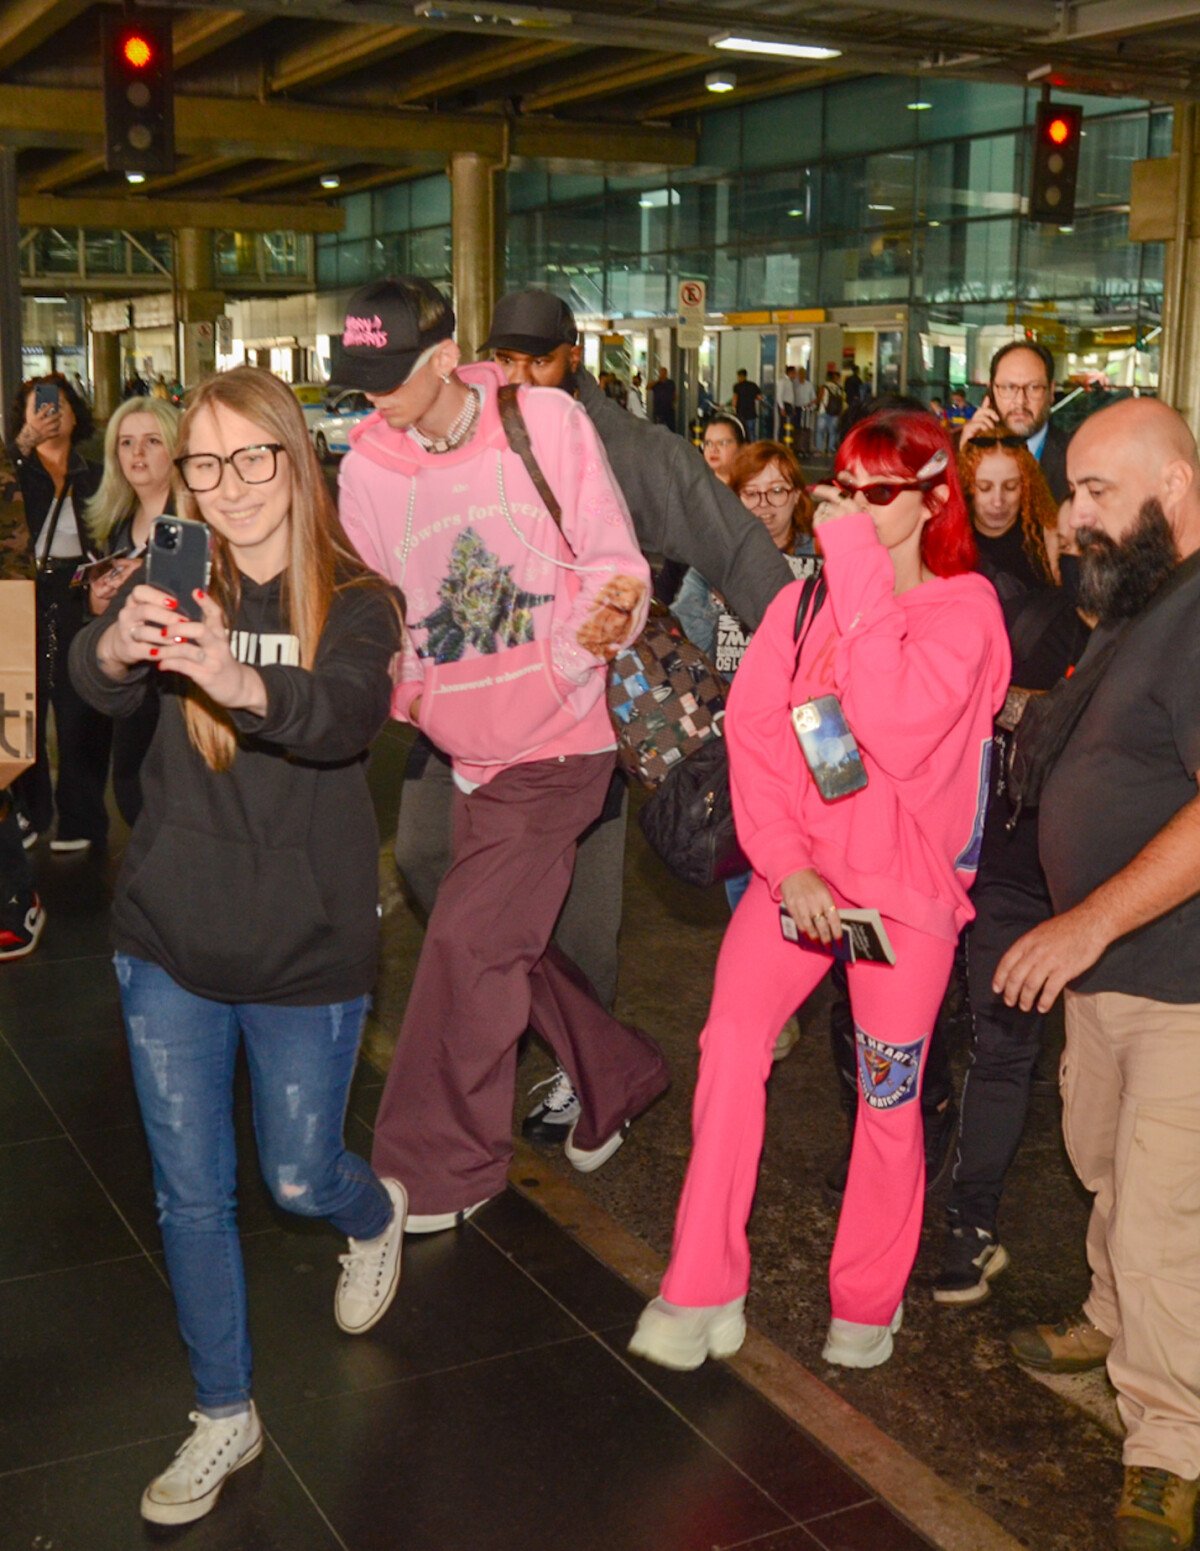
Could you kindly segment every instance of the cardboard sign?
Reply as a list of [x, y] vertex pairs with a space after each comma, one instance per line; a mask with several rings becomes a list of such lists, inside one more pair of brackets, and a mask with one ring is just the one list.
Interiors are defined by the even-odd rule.
[[34, 585], [32, 581], [0, 580], [0, 789], [4, 788], [33, 763], [36, 696], [36, 639]]

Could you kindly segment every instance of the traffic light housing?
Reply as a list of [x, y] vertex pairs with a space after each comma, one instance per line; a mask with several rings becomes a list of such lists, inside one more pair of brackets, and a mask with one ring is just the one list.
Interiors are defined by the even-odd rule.
[[1073, 220], [1080, 149], [1082, 111], [1080, 107], [1043, 102], [1038, 107], [1034, 136], [1032, 179], [1028, 215], [1032, 221], [1064, 226], [1070, 226]]
[[169, 172], [174, 169], [173, 58], [170, 13], [105, 13], [102, 34], [105, 117], [105, 164], [108, 171], [143, 174]]

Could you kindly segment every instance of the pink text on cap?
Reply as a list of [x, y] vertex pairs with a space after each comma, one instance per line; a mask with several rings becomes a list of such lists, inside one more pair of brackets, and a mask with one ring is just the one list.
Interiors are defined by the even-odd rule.
[[342, 342], [345, 347], [362, 346], [370, 346], [384, 349], [388, 343], [388, 336], [382, 325], [382, 319], [376, 315], [370, 318], [351, 316], [347, 317]]

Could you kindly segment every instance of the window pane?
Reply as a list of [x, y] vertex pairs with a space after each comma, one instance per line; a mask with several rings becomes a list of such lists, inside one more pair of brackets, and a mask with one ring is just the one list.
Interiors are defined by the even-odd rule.
[[413, 273], [435, 281], [448, 280], [450, 273], [450, 229], [448, 225], [411, 233], [409, 238], [410, 250], [410, 261]]
[[607, 310], [618, 316], [658, 316], [670, 310], [667, 305], [668, 269], [666, 254], [647, 257], [636, 255], [614, 256], [607, 269]]
[[1152, 157], [1164, 156], [1170, 154], [1172, 148], [1173, 128], [1173, 110], [1153, 112], [1150, 119], [1150, 141], [1148, 155]]
[[786, 234], [797, 238], [817, 230], [819, 222], [819, 174], [817, 169], [801, 168], [782, 173], [767, 173], [743, 180], [741, 230], [746, 239], [761, 238], [778, 239]]
[[1014, 295], [1018, 225], [1012, 220], [963, 222], [928, 229], [919, 234], [914, 294], [933, 302], [959, 302], [1006, 298]]
[[918, 158], [919, 194], [921, 211], [928, 220], [941, 220], [1019, 210], [1022, 190], [1017, 136], [1013, 134], [947, 143], [921, 151]]
[[822, 187], [823, 207], [822, 226], [827, 230], [858, 231], [865, 227], [892, 226], [911, 226], [914, 216], [914, 181], [915, 151], [902, 151], [833, 163], [825, 168]]
[[451, 218], [451, 196], [449, 180], [442, 175], [414, 181], [410, 186], [411, 210], [411, 223], [414, 228], [448, 224]]
[[563, 263], [603, 262], [605, 251], [605, 210], [601, 201], [590, 201], [584, 204], [552, 209], [543, 216], [546, 235], [545, 250], [547, 259]]
[[741, 159], [741, 136], [742, 114], [738, 107], [702, 114], [697, 158], [699, 166], [719, 168], [729, 168], [737, 166]]
[[731, 177], [715, 182], [681, 183], [673, 186], [678, 202], [672, 206], [671, 241], [673, 247], [720, 244], [729, 241], [733, 184]]
[[[917, 135], [916, 120], [923, 115], [908, 110], [907, 103], [916, 100], [914, 80], [906, 77], [873, 77], [835, 85], [829, 88], [826, 106], [825, 154], [831, 156], [904, 144], [914, 141]], [[796, 149], [803, 156], [809, 148], [802, 146]]]
[[549, 198], [552, 203], [566, 202], [587, 198], [602, 200], [604, 193], [604, 180], [602, 176], [596, 175], [554, 174], [549, 177]]
[[749, 309], [816, 305], [818, 293], [820, 245], [816, 238], [744, 251], [742, 255], [739, 306]]
[[373, 222], [375, 232], [404, 231], [410, 226], [410, 206], [411, 184], [401, 183], [373, 194]]
[[342, 235], [346, 240], [369, 236], [371, 229], [371, 220], [372, 206], [370, 193], [362, 193], [345, 197], [341, 202], [345, 215], [345, 225]]
[[822, 305], [835, 305], [900, 300], [907, 300], [909, 293], [909, 274], [912, 256], [912, 237], [910, 232], [897, 233], [877, 233], [826, 241], [821, 270]]
[[548, 201], [548, 179], [544, 170], [536, 165], [510, 169], [507, 175], [507, 203], [509, 211], [523, 211], [544, 204]]
[[[630, 189], [610, 188], [607, 200], [607, 243], [610, 250], [634, 252], [659, 252], [668, 247], [671, 213], [681, 200], [680, 192], [670, 187], [659, 186], [654, 188]], [[603, 208], [598, 203], [594, 208], [596, 218], [603, 218]]]
[[354, 285], [363, 283], [367, 279], [368, 260], [366, 239], [340, 244], [338, 258], [338, 284], [343, 285]]
[[1108, 205], [1129, 202], [1132, 162], [1146, 157], [1148, 126], [1145, 115], [1093, 122], [1083, 129], [1080, 145], [1080, 161], [1077, 185], [1077, 206]]
[[983, 134], [993, 131], [1020, 128], [1024, 117], [1026, 92], [1023, 87], [977, 81], [923, 78], [917, 82], [918, 89], [908, 100], [929, 102], [929, 110], [910, 110], [922, 141]]
[[821, 143], [822, 95], [818, 89], [786, 97], [747, 105], [743, 110], [743, 135], [742, 164], [747, 167], [778, 165], [819, 154]]
[[1064, 297], [1086, 295], [1112, 298], [1136, 295], [1140, 269], [1140, 245], [1128, 241], [1128, 217], [1124, 212], [1080, 217], [1068, 233], [1052, 227], [1030, 224], [1026, 229], [1022, 258], [1020, 294], [1026, 297], [1053, 300]]
[[679, 278], [701, 279], [707, 282], [707, 307], [710, 312], [720, 312], [735, 309], [738, 305], [738, 292], [737, 281], [738, 267], [736, 250], [728, 247], [718, 247], [677, 253], [673, 254], [673, 263]]
[[89, 275], [127, 273], [127, 255], [125, 237], [118, 231], [89, 231], [84, 233], [85, 267]]

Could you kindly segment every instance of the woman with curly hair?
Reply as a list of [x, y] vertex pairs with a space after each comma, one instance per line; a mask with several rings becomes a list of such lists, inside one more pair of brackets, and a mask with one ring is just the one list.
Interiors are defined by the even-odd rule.
[[980, 555], [980, 568], [992, 581], [1004, 602], [1051, 584], [1055, 578], [1048, 543], [1053, 544], [1058, 508], [1036, 461], [1020, 437], [982, 434], [969, 441], [959, 453], [959, 471]]

